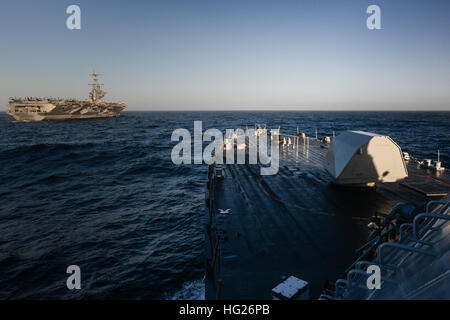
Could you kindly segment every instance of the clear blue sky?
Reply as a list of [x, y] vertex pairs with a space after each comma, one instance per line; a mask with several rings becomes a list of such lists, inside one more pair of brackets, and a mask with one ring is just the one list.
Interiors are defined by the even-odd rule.
[[[345, 109], [450, 110], [450, 1], [416, 0], [360, 0], [256, 1], [252, 0], [114, 1], [41, 1], [1, 0], [0, 5], [0, 101], [3, 111], [9, 96], [56, 96], [86, 98], [88, 93], [89, 73], [94, 69], [102, 73], [108, 100], [124, 99], [132, 110], [215, 109]], [[80, 5], [82, 12], [82, 30], [71, 31], [66, 28], [66, 7], [71, 4]], [[382, 31], [366, 29], [366, 9], [371, 3], [381, 6]]]

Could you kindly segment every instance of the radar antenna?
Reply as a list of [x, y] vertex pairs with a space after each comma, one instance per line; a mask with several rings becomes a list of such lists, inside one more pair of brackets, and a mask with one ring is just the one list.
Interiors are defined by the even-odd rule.
[[102, 84], [98, 82], [98, 76], [102, 75], [94, 71], [91, 75], [93, 78], [93, 83], [91, 84], [92, 88], [89, 95], [91, 99], [94, 103], [97, 102], [101, 102], [103, 97], [105, 96], [107, 92], [101, 89], [103, 84]]

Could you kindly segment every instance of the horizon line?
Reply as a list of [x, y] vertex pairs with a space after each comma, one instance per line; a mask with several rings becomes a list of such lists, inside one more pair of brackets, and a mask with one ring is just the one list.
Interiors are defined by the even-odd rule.
[[138, 112], [142, 111], [157, 112], [199, 112], [206, 111], [211, 112], [215, 111], [228, 112], [250, 112], [248, 111], [257, 112], [274, 112], [278, 111], [283, 112], [329, 112], [333, 111], [336, 112], [366, 112], [376, 111], [389, 112], [413, 112], [417, 111], [428, 112], [435, 112], [437, 111], [450, 112], [450, 107], [447, 109], [312, 109], [264, 109], [266, 108], [259, 109], [253, 108], [249, 109], [243, 108], [244, 109], [224, 108], [201, 109], [195, 108], [187, 108], [185, 109], [173, 108], [139, 109], [126, 109], [122, 112]]
[[[168, 108], [170, 109], [126, 109], [121, 112], [450, 112], [450, 108], [448, 109], [221, 109], [174, 109]], [[0, 110], [0, 113], [7, 113], [7, 110]]]

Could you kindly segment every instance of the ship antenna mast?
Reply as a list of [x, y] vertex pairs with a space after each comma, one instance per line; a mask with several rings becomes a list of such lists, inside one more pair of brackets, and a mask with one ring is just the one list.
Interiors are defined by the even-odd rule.
[[102, 85], [104, 84], [99, 83], [98, 78], [101, 74], [98, 73], [94, 71], [91, 75], [93, 78], [93, 83], [89, 84], [93, 87], [92, 88], [90, 92], [90, 97], [92, 101], [92, 102], [96, 103], [98, 102], [102, 102], [102, 98], [106, 95], [107, 91], [102, 90]]

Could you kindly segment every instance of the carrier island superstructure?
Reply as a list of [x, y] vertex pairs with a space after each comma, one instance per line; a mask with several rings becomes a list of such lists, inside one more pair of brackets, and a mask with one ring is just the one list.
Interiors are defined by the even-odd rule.
[[113, 117], [118, 117], [121, 111], [126, 108], [125, 102], [108, 102], [102, 100], [107, 92], [103, 90], [98, 78], [100, 74], [94, 71], [91, 75], [93, 78], [92, 88], [89, 95], [90, 99], [81, 100], [73, 99], [47, 98], [34, 98], [30, 97], [22, 98], [9, 98], [9, 108], [7, 113], [19, 121], [47, 121], [51, 120], [56, 121], [76, 119], [104, 118]]

